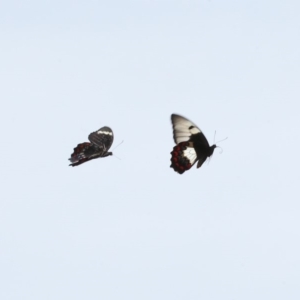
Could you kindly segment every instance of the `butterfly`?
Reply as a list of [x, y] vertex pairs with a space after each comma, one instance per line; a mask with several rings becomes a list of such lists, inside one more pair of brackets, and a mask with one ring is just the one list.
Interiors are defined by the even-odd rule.
[[111, 146], [113, 142], [113, 132], [110, 127], [104, 126], [97, 131], [93, 132], [88, 136], [90, 142], [85, 142], [77, 145], [74, 149], [74, 151], [69, 159], [71, 162], [70, 166], [77, 166], [83, 163], [93, 159], [109, 156], [114, 153], [108, 151]]
[[182, 116], [175, 114], [171, 114], [171, 120], [173, 128], [173, 137], [176, 144], [173, 149], [171, 153], [171, 165], [170, 167], [180, 174], [181, 174], [190, 169], [198, 160], [197, 168], [200, 168], [207, 158], [212, 155], [216, 146], [215, 144], [210, 147], [206, 138], [202, 132], [194, 123], [187, 119]]

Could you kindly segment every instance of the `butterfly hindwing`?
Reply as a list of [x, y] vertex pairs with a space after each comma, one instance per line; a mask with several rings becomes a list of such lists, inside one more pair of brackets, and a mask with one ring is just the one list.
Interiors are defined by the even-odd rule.
[[193, 143], [187, 142], [182, 142], [174, 146], [172, 153], [171, 151], [172, 158], [171, 156], [171, 167], [177, 172], [181, 174], [188, 170], [194, 165], [197, 160], [197, 154], [193, 146]]

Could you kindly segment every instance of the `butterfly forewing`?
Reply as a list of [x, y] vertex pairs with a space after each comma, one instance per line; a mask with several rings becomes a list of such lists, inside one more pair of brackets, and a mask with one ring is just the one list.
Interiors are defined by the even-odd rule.
[[173, 114], [172, 113], [171, 118], [171, 119], [173, 127], [173, 136], [175, 143], [179, 144], [178, 143], [189, 140], [192, 134], [196, 134], [201, 132], [201, 130], [193, 123], [187, 119], [179, 115]]
[[91, 133], [88, 138], [91, 143], [99, 147], [99, 148], [103, 148], [107, 151], [111, 146], [113, 142], [114, 136], [113, 137], [113, 132], [109, 127], [105, 126], [96, 131]]

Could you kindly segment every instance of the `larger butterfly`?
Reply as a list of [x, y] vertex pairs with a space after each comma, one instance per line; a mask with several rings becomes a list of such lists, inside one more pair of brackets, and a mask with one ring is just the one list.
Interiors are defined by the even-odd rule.
[[176, 114], [171, 114], [171, 120], [173, 128], [173, 137], [176, 144], [173, 149], [171, 153], [171, 166], [177, 173], [182, 174], [188, 170], [198, 161], [197, 168], [200, 168], [207, 158], [213, 154], [216, 145], [209, 146], [209, 144], [206, 138], [200, 129], [193, 123], [189, 120], [181, 116]]
[[96, 158], [104, 157], [114, 154], [108, 151], [111, 146], [113, 142], [113, 132], [110, 127], [104, 126], [97, 131], [93, 132], [88, 136], [89, 142], [82, 143], [77, 145], [74, 149], [74, 151], [69, 159], [71, 162], [70, 166], [77, 166], [83, 163]]

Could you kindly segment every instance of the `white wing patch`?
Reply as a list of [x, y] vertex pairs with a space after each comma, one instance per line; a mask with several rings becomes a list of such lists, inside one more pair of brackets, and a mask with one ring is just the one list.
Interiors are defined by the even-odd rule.
[[113, 135], [112, 131], [106, 131], [100, 130], [95, 133], [100, 134], [111, 135], [112, 136]]
[[195, 149], [192, 147], [187, 147], [187, 149], [183, 151], [183, 154], [182, 155], [187, 158], [190, 162], [191, 166], [192, 165], [197, 161], [197, 155]]
[[173, 127], [173, 131], [174, 139], [175, 143], [177, 144], [181, 142], [188, 141], [191, 135], [194, 134], [200, 133], [201, 131], [196, 125], [189, 120], [179, 115], [173, 114], [172, 113], [171, 119]]

